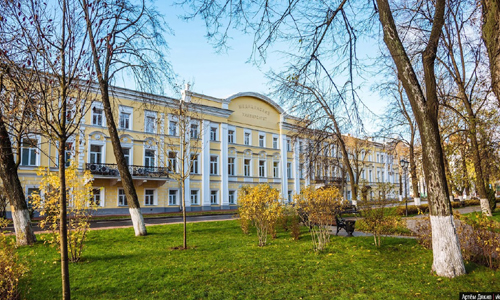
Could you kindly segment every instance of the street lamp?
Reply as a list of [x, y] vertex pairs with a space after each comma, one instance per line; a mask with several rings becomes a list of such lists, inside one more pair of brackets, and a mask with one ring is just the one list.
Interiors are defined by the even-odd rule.
[[406, 216], [408, 216], [408, 206], [407, 189], [407, 184], [406, 175], [409, 164], [409, 162], [403, 159], [400, 162], [401, 167], [403, 168], [404, 173], [404, 188], [405, 194]]

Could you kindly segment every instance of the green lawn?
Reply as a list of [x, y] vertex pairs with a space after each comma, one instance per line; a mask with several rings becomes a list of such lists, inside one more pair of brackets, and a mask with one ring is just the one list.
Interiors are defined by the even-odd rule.
[[[72, 297], [75, 299], [298, 299], [404, 299], [416, 297], [430, 299], [458, 299], [459, 291], [500, 291], [499, 273], [474, 264], [467, 264], [468, 275], [453, 279], [439, 278], [430, 274], [432, 253], [418, 245], [414, 239], [386, 238], [379, 249], [372, 245], [372, 237], [356, 238], [333, 237], [328, 249], [319, 255], [311, 251], [310, 238], [305, 228], [299, 241], [293, 241], [287, 233], [279, 232], [277, 240], [269, 239], [269, 246], [258, 248], [256, 234], [243, 235], [236, 221], [188, 224], [190, 243], [195, 248], [185, 251], [170, 249], [181, 244], [182, 230], [181, 224], [148, 227], [148, 237], [133, 237], [133, 228], [95, 231], [90, 232], [83, 262], [70, 264]], [[22, 280], [23, 299], [55, 299], [61, 297], [59, 256], [54, 248], [39, 242], [36, 246], [20, 248], [19, 253], [29, 261], [32, 270], [29, 278]]]

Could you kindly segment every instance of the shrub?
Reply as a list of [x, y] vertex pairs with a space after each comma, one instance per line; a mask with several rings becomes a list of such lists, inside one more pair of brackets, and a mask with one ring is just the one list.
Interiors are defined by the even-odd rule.
[[[90, 222], [89, 221], [93, 213], [98, 208], [92, 201], [92, 185], [93, 177], [88, 170], [81, 176], [73, 161], [66, 170], [66, 180], [67, 212], [69, 216], [67, 227], [69, 261], [76, 262], [80, 259]], [[36, 193], [32, 195], [33, 207], [45, 218], [40, 221], [39, 226], [43, 229], [51, 230], [51, 234], [47, 235], [45, 241], [55, 246], [60, 250], [60, 224], [59, 211], [60, 213], [59, 177], [58, 172], [52, 172], [48, 169], [41, 168], [37, 173], [42, 178], [40, 184], [40, 193]]]
[[284, 207], [282, 216], [280, 220], [281, 226], [285, 232], [290, 231], [290, 235], [292, 236], [294, 240], [298, 240], [300, 236], [300, 218], [295, 207], [290, 205], [284, 206]]
[[[408, 215], [420, 214], [427, 213], [429, 212], [428, 204], [423, 204], [418, 206], [412, 205], [408, 205]], [[406, 206], [398, 206], [396, 209], [396, 215], [403, 216], [407, 215], [406, 214]]]
[[476, 199], [472, 199], [474, 200], [467, 200], [463, 201], [466, 203], [464, 203], [465, 205], [463, 206], [475, 206], [480, 205], [480, 200]]
[[375, 245], [379, 248], [381, 245], [381, 236], [385, 234], [394, 234], [402, 221], [400, 216], [397, 216], [394, 210], [386, 208], [384, 201], [373, 201], [360, 203], [361, 213], [362, 219], [357, 221], [357, 228], [362, 231], [373, 233]]
[[265, 246], [267, 242], [267, 236], [269, 233], [273, 233], [276, 224], [282, 213], [282, 207], [280, 203], [280, 194], [278, 190], [267, 184], [260, 184], [252, 188], [245, 187], [239, 192], [243, 195], [239, 200], [239, 212], [240, 218], [252, 223], [256, 227], [259, 240], [259, 246]]
[[[12, 240], [7, 239], [2, 231], [0, 233], [0, 299], [12, 300], [16, 299], [20, 299], [20, 295], [18, 289], [19, 280], [27, 273], [28, 269], [26, 265], [18, 260], [19, 258], [15, 250], [15, 246]], [[7, 226], [7, 220], [3, 219], [0, 219], [0, 230]]]
[[[476, 213], [468, 215], [461, 215], [456, 211], [454, 217], [463, 257], [467, 260], [495, 269], [500, 266], [500, 224], [489, 217], [484, 216], [480, 213]], [[419, 220], [415, 230], [419, 238], [418, 242], [428, 249], [432, 248], [432, 237], [430, 221], [428, 217]]]
[[309, 187], [302, 190], [300, 194], [296, 196], [296, 200], [300, 217], [303, 223], [310, 228], [313, 245], [313, 249], [316, 251], [322, 251], [330, 239], [330, 226], [334, 223], [335, 217], [340, 213], [345, 202], [342, 198], [337, 188], [331, 187], [319, 189], [314, 189], [313, 187]]

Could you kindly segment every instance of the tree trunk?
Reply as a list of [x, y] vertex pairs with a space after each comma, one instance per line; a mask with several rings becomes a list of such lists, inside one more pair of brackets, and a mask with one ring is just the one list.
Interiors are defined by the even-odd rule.
[[185, 189], [185, 185], [183, 181], [181, 181], [180, 190], [182, 202], [183, 212], [183, 249], [186, 250], [187, 248], [187, 226], [186, 207], [186, 200]]
[[429, 193], [429, 203], [432, 235], [433, 265], [432, 269], [440, 276], [453, 277], [465, 274], [465, 268], [453, 218], [451, 206], [448, 197], [449, 193], [445, 174], [443, 153], [441, 145], [438, 123], [438, 104], [434, 66], [436, 51], [444, 22], [445, 0], [437, 0], [435, 4], [435, 12], [428, 43], [422, 57], [425, 82], [426, 97], [424, 94], [410, 60], [399, 37], [388, 0], [377, 0], [380, 21], [382, 25], [384, 34], [384, 40], [396, 65], [399, 77], [402, 82], [412, 107], [419, 129], [422, 142], [424, 171]]
[[35, 243], [36, 237], [33, 231], [28, 208], [24, 194], [23, 188], [19, 179], [17, 169], [12, 150], [12, 146], [9, 135], [2, 118], [0, 118], [0, 176], [10, 203], [12, 217], [16, 235], [16, 241], [17, 245], [31, 245]]
[[498, 0], [483, 0], [481, 1], [483, 12], [483, 17], [482, 36], [488, 53], [492, 84], [493, 93], [495, 94], [500, 106], [500, 4]]
[[89, 38], [89, 42], [91, 46], [94, 65], [100, 89], [108, 130], [112, 144], [114, 154], [126, 196], [136, 237], [137, 236], [143, 236], [147, 234], [146, 228], [142, 214], [140, 210], [140, 206], [133, 180], [129, 170], [124, 156], [112, 111], [109, 92], [109, 80], [108, 75], [112, 57], [112, 50], [109, 46], [104, 60], [106, 61], [104, 70], [101, 70], [100, 59], [103, 54], [98, 52], [94, 35], [92, 22], [90, 19], [88, 2], [83, 0], [82, 5], [85, 15], [86, 27]]
[[58, 161], [59, 167], [60, 189], [60, 214], [59, 218], [60, 226], [60, 244], [61, 266], [62, 286], [63, 300], [70, 300], [70, 288], [68, 258], [67, 230], [67, 203], [66, 192], [65, 159], [65, 146], [66, 140], [61, 138], [59, 141], [59, 157]]
[[418, 190], [418, 184], [417, 171], [416, 164], [414, 147], [413, 142], [413, 137], [411, 138], [410, 147], [410, 153], [409, 157], [410, 167], [410, 175], [412, 179], [412, 185], [413, 197], [416, 198], [420, 198], [420, 196]]
[[117, 162], [117, 166], [122, 180], [122, 185], [126, 195], [130, 213], [136, 237], [137, 236], [143, 236], [147, 235], [147, 232], [142, 214], [140, 210], [140, 205], [134, 184], [124, 156], [119, 137], [112, 111], [109, 94], [109, 87], [107, 82], [103, 80], [100, 80], [101, 97], [103, 104], [106, 120], [115, 158]]

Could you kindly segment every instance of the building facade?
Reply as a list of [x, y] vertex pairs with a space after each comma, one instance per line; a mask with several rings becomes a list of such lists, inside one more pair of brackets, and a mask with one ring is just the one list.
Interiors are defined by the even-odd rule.
[[[302, 147], [315, 137], [301, 138], [297, 134], [298, 119], [289, 115], [277, 104], [267, 97], [256, 93], [239, 93], [223, 99], [195, 93], [187, 86], [180, 99], [145, 94], [122, 88], [114, 88], [115, 103], [114, 114], [120, 134], [121, 144], [133, 178], [143, 213], [175, 212], [182, 210], [178, 176], [182, 161], [191, 174], [185, 181], [186, 211], [233, 209], [238, 205], [238, 191], [242, 186], [267, 183], [281, 191], [284, 201], [290, 201], [305, 185], [326, 183], [326, 178], [335, 178], [335, 182], [344, 182], [341, 165], [322, 166], [319, 171], [307, 172], [309, 161]], [[94, 200], [100, 207], [97, 214], [128, 214], [128, 206], [108, 134], [102, 103], [95, 101], [86, 115], [79, 134], [67, 142], [66, 159], [72, 158], [81, 170], [89, 170], [94, 176]], [[48, 167], [57, 172], [57, 157], [56, 144], [34, 134], [23, 139], [20, 152], [21, 160], [19, 175], [27, 197], [38, 189], [40, 178], [36, 173], [39, 167]], [[379, 182], [399, 183], [397, 166], [383, 144], [371, 142], [364, 148], [363, 167], [359, 171], [364, 185], [374, 185]], [[187, 142], [189, 157], [188, 162], [179, 158], [181, 140]], [[332, 158], [340, 158], [338, 150], [333, 144], [321, 155]], [[179, 102], [188, 103], [191, 111], [187, 117], [179, 115]], [[343, 187], [344, 198], [351, 200], [351, 188], [347, 178]]]

